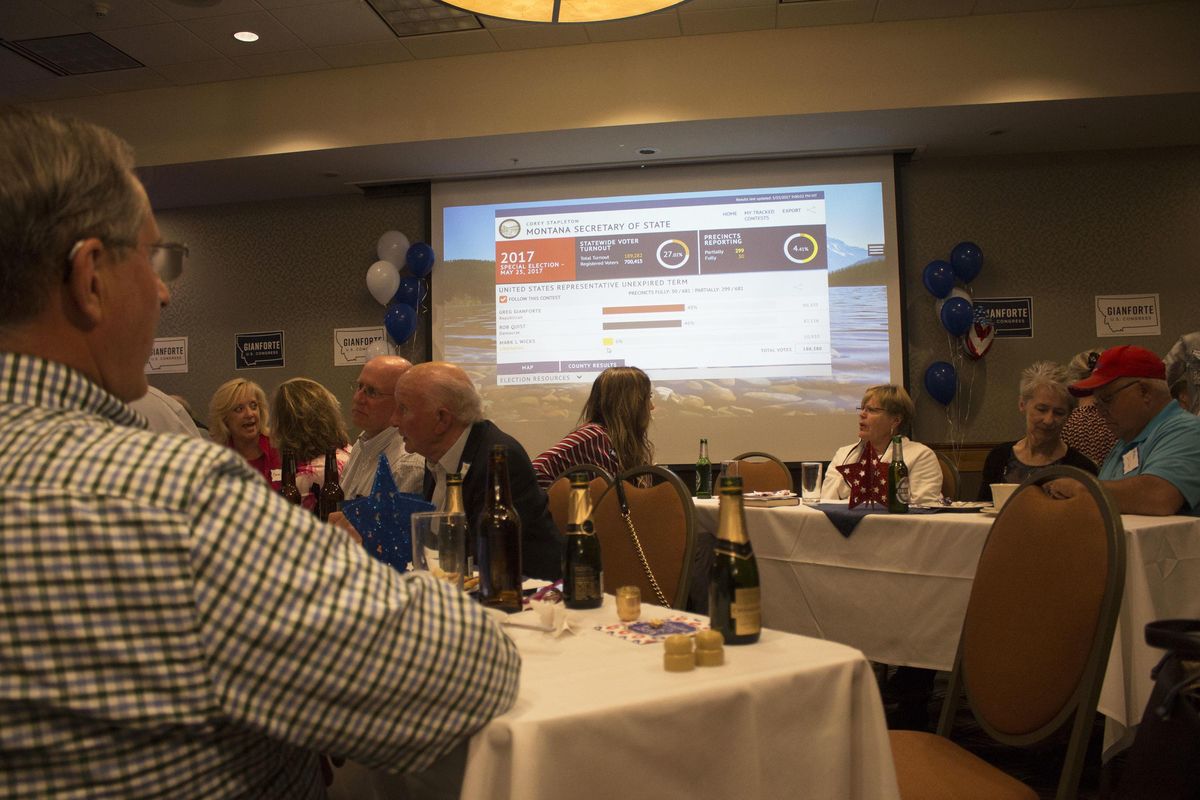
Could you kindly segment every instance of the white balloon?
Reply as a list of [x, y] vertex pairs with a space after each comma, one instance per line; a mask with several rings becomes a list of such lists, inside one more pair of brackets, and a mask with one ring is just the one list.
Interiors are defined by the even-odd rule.
[[366, 349], [366, 359], [368, 360], [380, 356], [386, 356], [395, 354], [391, 346], [388, 342], [386, 338], [373, 341]]
[[367, 273], [366, 280], [367, 288], [375, 299], [381, 304], [386, 306], [395, 294], [400, 285], [400, 274], [396, 267], [390, 262], [382, 260], [372, 264]]
[[407, 237], [399, 231], [390, 230], [381, 235], [377, 244], [377, 254], [379, 259], [390, 263], [398, 267], [402, 266], [405, 262], [410, 243]]

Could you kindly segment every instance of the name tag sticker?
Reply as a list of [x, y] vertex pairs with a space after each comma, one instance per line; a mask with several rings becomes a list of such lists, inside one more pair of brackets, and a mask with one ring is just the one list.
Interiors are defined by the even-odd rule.
[[1126, 474], [1137, 469], [1139, 465], [1139, 461], [1138, 448], [1136, 447], [1122, 455], [1123, 471]]
[[271, 481], [274, 482], [281, 482], [282, 478], [282, 469], [273, 469], [270, 471]]

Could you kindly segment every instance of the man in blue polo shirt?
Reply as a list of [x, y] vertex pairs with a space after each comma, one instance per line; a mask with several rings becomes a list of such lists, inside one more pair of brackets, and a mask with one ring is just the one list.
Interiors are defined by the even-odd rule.
[[[1100, 469], [1098, 477], [1122, 514], [1164, 515], [1181, 514], [1200, 515], [1200, 419], [1187, 412], [1172, 398], [1166, 381], [1164, 364], [1157, 355], [1139, 346], [1124, 345], [1104, 350], [1090, 376], [1067, 387], [1074, 396], [1094, 395], [1096, 406], [1118, 439]], [[1068, 497], [1080, 490], [1080, 484], [1067, 480], [1055, 480], [1045, 487], [1052, 497]]]

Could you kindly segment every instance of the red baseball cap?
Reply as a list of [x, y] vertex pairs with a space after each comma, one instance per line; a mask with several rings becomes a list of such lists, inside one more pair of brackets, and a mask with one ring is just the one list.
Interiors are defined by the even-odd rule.
[[1089, 377], [1069, 385], [1068, 389], [1072, 395], [1079, 397], [1091, 395], [1095, 389], [1105, 385], [1118, 378], [1129, 377], [1165, 380], [1165, 367], [1163, 361], [1154, 353], [1144, 348], [1133, 345], [1123, 345], [1107, 349], [1100, 356]]

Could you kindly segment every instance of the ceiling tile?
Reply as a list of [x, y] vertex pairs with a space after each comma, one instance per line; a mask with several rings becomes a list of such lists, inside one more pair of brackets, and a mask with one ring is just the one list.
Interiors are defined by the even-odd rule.
[[46, 37], [86, 32], [80, 25], [36, 0], [0, 0], [0, 37], [11, 40]]
[[752, 7], [751, 8], [723, 9], [704, 11], [686, 11], [682, 9], [678, 13], [681, 29], [684, 35], [698, 35], [764, 29], [772, 29], [776, 27], [776, 7]]
[[412, 60], [413, 56], [400, 41], [394, 39], [389, 41], [362, 43], [313, 48], [315, 52], [333, 67], [337, 68], [406, 61]]
[[98, 31], [137, 26], [170, 21], [171, 17], [148, 0], [108, 0], [109, 10], [102, 16], [96, 13], [90, 0], [43, 0], [44, 3], [89, 31]]
[[877, 22], [964, 16], [970, 14], [975, 0], [878, 0], [875, 18]]
[[38, 81], [56, 77], [54, 73], [19, 55], [6, 49], [0, 48], [0, 81], [7, 83], [14, 83], [22, 81]]
[[215, 59], [219, 57], [220, 53], [176, 21], [167, 23], [100, 32], [99, 36], [132, 57], [149, 66]]
[[[259, 54], [305, 49], [305, 44], [269, 13], [262, 11], [256, 13], [188, 20], [182, 23], [187, 29], [228, 57], [234, 58]], [[253, 31], [261, 37], [256, 42], [242, 42], [234, 39], [233, 34], [239, 31]]]
[[689, 0], [684, 5], [678, 6], [676, 10], [682, 14], [697, 11], [721, 9], [757, 7], [768, 7], [773, 8], [778, 5], [778, 0]]
[[170, 85], [167, 79], [153, 70], [145, 67], [133, 69], [114, 70], [109, 72], [91, 73], [86, 76], [86, 83], [102, 93], [111, 93], [129, 91], [133, 91]]
[[1035, 11], [1068, 8], [1074, 0], [976, 0], [972, 13], [976, 15]]
[[250, 73], [229, 59], [218, 58], [210, 60], [156, 66], [155, 70], [175, 84], [184, 85], [240, 79], [250, 77]]
[[175, 2], [171, 0], [151, 0], [155, 5], [174, 19], [183, 20], [257, 12], [262, 11], [264, 7], [254, 0], [220, 0], [217, 4], [210, 6], [201, 6], [185, 4], [186, 0]]
[[329, 4], [342, 1], [340, 0], [256, 0], [260, 6], [268, 10], [314, 5]]
[[498, 51], [499, 47], [488, 30], [477, 30], [406, 37], [401, 40], [417, 59], [434, 58], [467, 55]]
[[507, 50], [529, 49], [558, 46], [585, 44], [589, 42], [586, 30], [581, 25], [520, 25], [511, 27], [505, 27], [490, 29], [493, 37], [502, 49]]
[[358, 0], [346, 0], [337, 3], [277, 9], [271, 13], [309, 46], [329, 46], [395, 39], [394, 35], [389, 27], [374, 11]]
[[65, 99], [101, 94], [99, 91], [86, 83], [83, 76], [65, 76], [35, 81], [13, 83], [12, 87], [21, 94], [32, 100], [39, 101]]
[[311, 50], [297, 50], [297, 51], [255, 54], [239, 57], [233, 59], [237, 64], [253, 75], [262, 76], [312, 71], [328, 69], [328, 64]]
[[630, 19], [599, 23], [589, 23], [585, 25], [591, 42], [604, 42], [673, 37], [681, 34], [677, 13], [673, 9], [663, 12], [659, 12]]
[[872, 22], [876, 8], [876, 0], [824, 0], [824, 2], [783, 2], [779, 5], [777, 15], [777, 25], [781, 28], [863, 23]]

